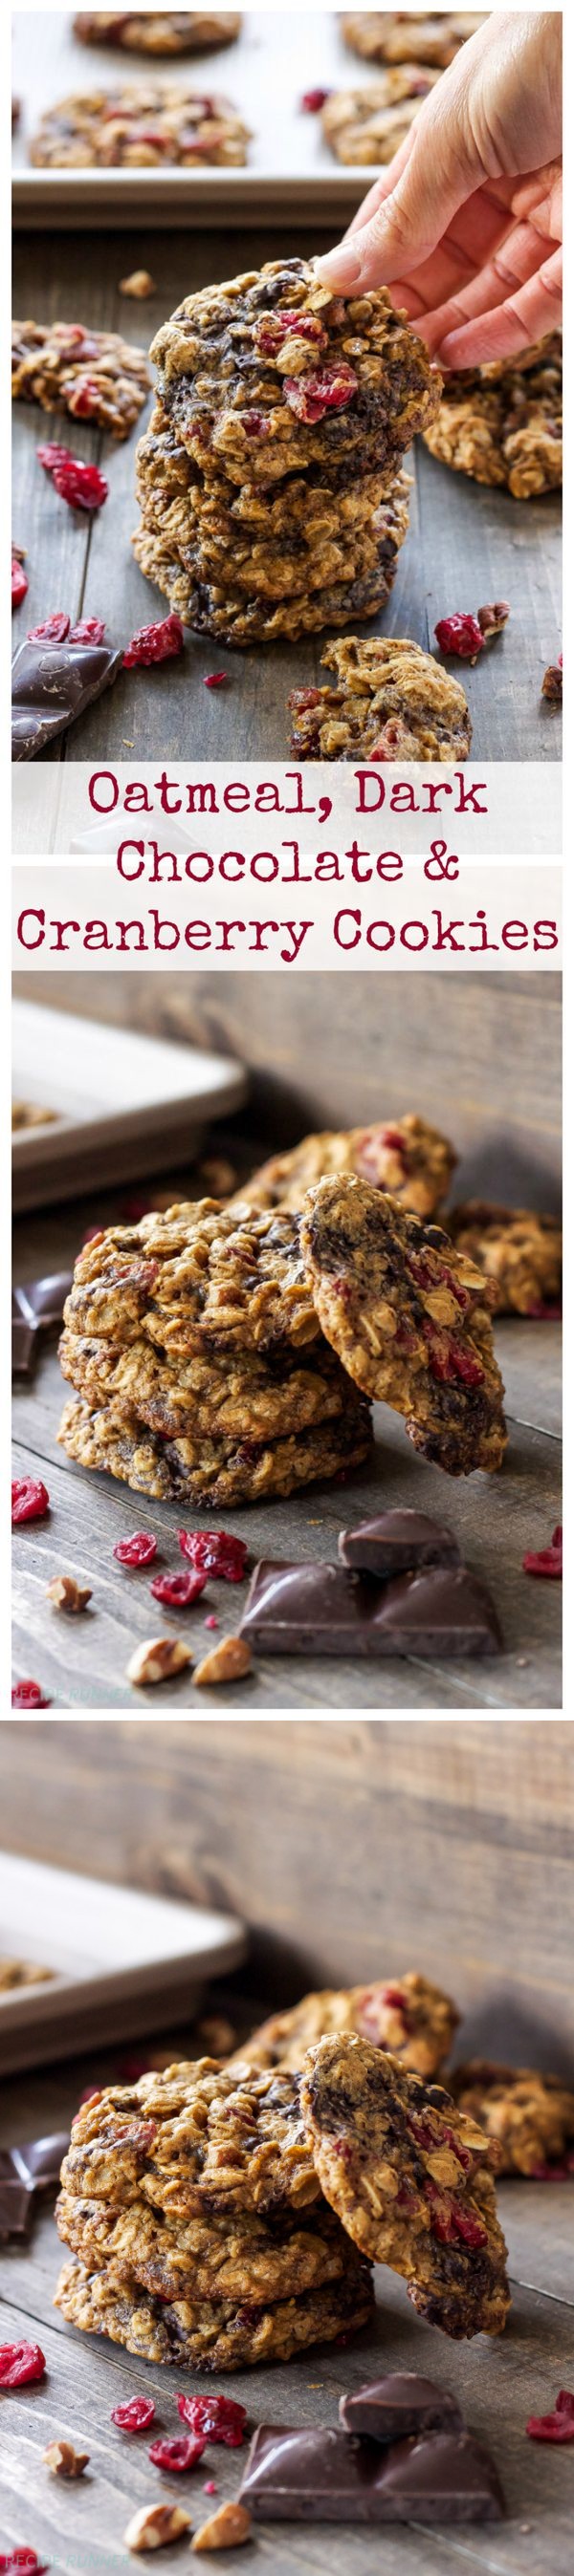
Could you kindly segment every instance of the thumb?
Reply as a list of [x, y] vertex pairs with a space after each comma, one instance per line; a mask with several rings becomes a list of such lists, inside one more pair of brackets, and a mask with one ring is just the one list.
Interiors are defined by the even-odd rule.
[[409, 277], [433, 252], [455, 214], [484, 179], [482, 163], [466, 119], [458, 120], [451, 101], [447, 118], [437, 90], [421, 110], [413, 127], [410, 152], [389, 191], [389, 173], [381, 182], [381, 195], [369, 219], [334, 251], [315, 261], [316, 271], [324, 282], [343, 293], [359, 293]]

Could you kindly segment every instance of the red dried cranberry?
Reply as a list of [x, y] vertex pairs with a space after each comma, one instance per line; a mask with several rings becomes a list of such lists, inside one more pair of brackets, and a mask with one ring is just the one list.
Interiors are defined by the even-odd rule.
[[197, 2466], [204, 2453], [205, 2439], [181, 2436], [170, 2438], [160, 2438], [150, 2446], [148, 2456], [153, 2465], [168, 2472], [184, 2473]]
[[316, 687], [294, 691], [289, 700], [289, 705], [297, 712], [304, 711], [318, 704], [322, 697], [322, 691]]
[[313, 114], [320, 112], [331, 93], [328, 89], [317, 87], [311, 89], [302, 95], [300, 102], [301, 111]]
[[3, 2344], [0, 2348], [0, 2386], [6, 2388], [15, 2387], [40, 2380], [44, 2375], [46, 2368], [45, 2356], [38, 2345], [24, 2341]]
[[203, 2488], [204, 2493], [212, 2495], [217, 2493], [217, 2486], [215, 2480], [211, 2479], [205, 2481]]
[[68, 638], [70, 625], [69, 615], [65, 612], [56, 612], [32, 630], [28, 630], [27, 641], [63, 642]]
[[184, 633], [182, 622], [177, 614], [173, 613], [165, 619], [138, 630], [130, 640], [123, 656], [123, 667], [130, 669], [141, 665], [148, 666], [177, 656], [183, 651]]
[[41, 2561], [34, 2549], [23, 2546], [16, 2546], [8, 2553], [0, 2553], [0, 2576], [47, 2576], [48, 2562]]
[[550, 2181], [570, 2179], [574, 2173], [574, 2153], [555, 2163], [543, 2163], [529, 2169], [528, 2180]]
[[523, 1558], [523, 1570], [529, 1575], [561, 1580], [563, 1572], [562, 1526], [558, 1525], [553, 1532], [550, 1546], [537, 1552], [527, 1552]]
[[558, 2443], [574, 2440], [574, 2393], [562, 2389], [558, 2394], [553, 2412], [542, 2418], [530, 2417], [527, 2422], [526, 2433], [532, 2439]]
[[157, 1550], [157, 1541], [153, 1535], [138, 1531], [132, 1537], [117, 1541], [113, 1549], [114, 1557], [123, 1565], [130, 1567], [138, 1567], [147, 1565], [156, 1558]]
[[269, 423], [265, 415], [258, 411], [253, 410], [245, 412], [241, 415], [241, 423], [244, 433], [248, 437], [267, 437], [269, 433]]
[[204, 1622], [205, 1627], [211, 1630], [215, 1630], [219, 1627], [220, 1621], [214, 1614], [210, 1614], [206, 1618]]
[[91, 643], [97, 645], [103, 643], [105, 636], [105, 620], [93, 617], [81, 620], [70, 630], [69, 641], [73, 643]]
[[153, 2400], [144, 2396], [137, 2396], [121, 2404], [112, 2410], [110, 2419], [123, 2431], [137, 2433], [148, 2428], [155, 2416], [155, 2405]]
[[59, 467], [67, 467], [71, 460], [70, 450], [56, 442], [48, 442], [37, 447], [36, 453], [38, 460], [47, 472], [51, 474]]
[[12, 555], [11, 566], [11, 594], [12, 608], [18, 607], [26, 596], [28, 588], [28, 581], [21, 562], [16, 555]]
[[287, 402], [298, 418], [310, 425], [321, 420], [327, 410], [343, 408], [349, 404], [358, 390], [358, 379], [354, 370], [344, 361], [314, 376], [284, 380], [284, 392]]
[[406, 1141], [404, 1136], [398, 1128], [387, 1127], [382, 1130], [382, 1143], [387, 1149], [396, 1153], [404, 1160], [406, 1156]]
[[108, 494], [108, 483], [98, 467], [69, 457], [66, 465], [57, 466], [52, 477], [54, 490], [72, 507], [94, 513], [104, 504]]
[[397, 1987], [388, 1986], [383, 1989], [382, 2000], [387, 2007], [400, 2013], [407, 2028], [408, 2025], [404, 1993]]
[[291, 310], [271, 314], [258, 321], [255, 327], [255, 339], [258, 351], [262, 354], [273, 357], [285, 339], [294, 336], [300, 339], [307, 340], [320, 347], [326, 344], [327, 336], [324, 328], [318, 318]]
[[12, 1526], [17, 1525], [24, 1521], [40, 1519], [44, 1517], [49, 1508], [49, 1494], [42, 1481], [27, 1477], [12, 1481]]
[[484, 646], [484, 637], [476, 617], [469, 614], [455, 613], [451, 616], [438, 621], [435, 627], [435, 635], [441, 651], [445, 654], [474, 662]]
[[151, 1593], [155, 1598], [169, 1606], [183, 1608], [192, 1605], [204, 1591], [207, 1581], [207, 1574], [191, 1571], [187, 1573], [168, 1573], [157, 1576], [150, 1586]]
[[242, 2444], [247, 2420], [247, 2410], [238, 2402], [222, 2396], [210, 2396], [180, 2394], [177, 2398], [178, 2412], [182, 2421], [188, 2423], [196, 2435], [203, 2438], [204, 2443], [221, 2443], [228, 2447], [238, 2447]]
[[[101, 397], [101, 390], [97, 382], [87, 376], [81, 376], [68, 397], [68, 409], [76, 418], [89, 419], [95, 417], [99, 412]], [[97, 354], [97, 351], [86, 348], [83, 354]]]
[[544, 1320], [562, 1320], [562, 1305], [558, 1303], [542, 1303], [533, 1306], [527, 1310], [529, 1319]]
[[204, 679], [204, 684], [207, 689], [214, 689], [228, 685], [228, 677], [227, 673], [223, 671], [207, 675]]
[[25, 1709], [50, 1706], [51, 1702], [43, 1693], [41, 1685], [32, 1679], [25, 1679], [12, 1686], [11, 1703], [13, 1707]]
[[198, 1570], [205, 1574], [234, 1583], [244, 1579], [248, 1551], [246, 1543], [221, 1531], [190, 1531], [179, 1529], [178, 1536], [181, 1551]]

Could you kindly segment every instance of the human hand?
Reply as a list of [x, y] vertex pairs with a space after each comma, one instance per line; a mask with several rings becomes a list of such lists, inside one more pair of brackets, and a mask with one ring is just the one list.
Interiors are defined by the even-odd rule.
[[340, 248], [316, 262], [320, 278], [345, 294], [359, 295], [383, 284], [393, 288], [393, 301], [405, 308], [435, 358], [447, 371], [513, 357], [562, 320], [561, 13], [495, 13], [462, 49], [426, 99], [396, 157], [371, 188]]

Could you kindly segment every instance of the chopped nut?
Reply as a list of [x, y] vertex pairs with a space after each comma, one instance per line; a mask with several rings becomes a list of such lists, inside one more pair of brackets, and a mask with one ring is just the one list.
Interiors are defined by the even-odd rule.
[[173, 1677], [192, 1661], [190, 1651], [180, 1640], [171, 1638], [160, 1638], [146, 1641], [135, 1650], [126, 1669], [127, 1678], [134, 1684], [145, 1685], [154, 1684]]
[[502, 631], [510, 615], [509, 603], [503, 601], [486, 605], [477, 609], [477, 620], [486, 641], [490, 640], [496, 634]]
[[142, 268], [133, 272], [119, 283], [119, 293], [137, 300], [142, 300], [154, 294], [156, 290], [154, 281], [149, 273]]
[[53, 1577], [46, 1590], [46, 1595], [57, 1608], [71, 1612], [83, 1611], [92, 1597], [91, 1588], [80, 1586], [74, 1577], [64, 1575]]
[[244, 2506], [237, 2502], [230, 2501], [222, 2505], [197, 2534], [191, 2545], [193, 2551], [225, 2549], [241, 2545], [250, 2539], [252, 2531], [251, 2517]]
[[45, 2464], [54, 2475], [67, 2479], [74, 2479], [80, 2476], [88, 2465], [90, 2454], [76, 2452], [74, 2446], [63, 2440], [51, 2443], [42, 2455]]
[[193, 1677], [195, 1686], [212, 1685], [231, 1682], [245, 1677], [252, 1669], [252, 1657], [251, 1650], [247, 1643], [239, 1637], [229, 1637], [222, 1640], [203, 1660], [196, 1668]]
[[563, 678], [562, 659], [561, 656], [557, 664], [548, 666], [544, 674], [541, 686], [541, 694], [551, 705], [562, 706], [563, 698]]
[[184, 2509], [176, 2505], [158, 2503], [154, 2506], [142, 2507], [131, 2519], [124, 2534], [124, 2543], [132, 2551], [138, 2553], [168, 2545], [192, 2528], [190, 2517]]

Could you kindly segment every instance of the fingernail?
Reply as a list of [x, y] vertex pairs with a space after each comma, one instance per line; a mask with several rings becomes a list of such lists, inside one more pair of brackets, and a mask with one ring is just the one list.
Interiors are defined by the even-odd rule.
[[361, 253], [350, 244], [344, 244], [332, 252], [315, 260], [315, 273], [321, 281], [344, 292], [359, 279], [361, 271]]

